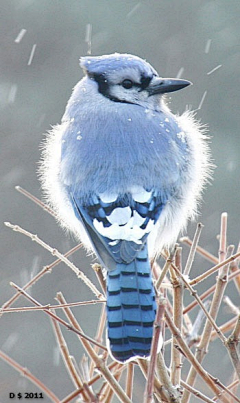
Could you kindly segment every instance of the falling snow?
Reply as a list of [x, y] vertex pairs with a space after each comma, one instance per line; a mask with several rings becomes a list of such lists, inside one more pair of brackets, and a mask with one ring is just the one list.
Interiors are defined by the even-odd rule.
[[199, 104], [198, 108], [196, 109], [200, 110], [202, 107], [204, 101], [207, 94], [207, 90], [206, 90], [203, 95]]
[[35, 53], [36, 47], [38, 45], [34, 44], [31, 51], [27, 65], [30, 66], [32, 63], [33, 58]]
[[16, 43], [20, 43], [27, 31], [26, 29], [21, 29], [21, 30], [17, 36], [14, 41]]
[[209, 75], [213, 73], [222, 67], [221, 63], [220, 65], [217, 66], [208, 72], [207, 75]]
[[13, 84], [10, 89], [8, 96], [8, 102], [9, 104], [13, 104], [15, 101], [16, 96], [17, 92], [17, 88], [18, 88], [16, 84]]
[[209, 52], [212, 40], [213, 39], [208, 39], [208, 41], [206, 43], [205, 49], [205, 53], [208, 54]]
[[92, 25], [88, 23], [86, 26], [85, 42], [87, 43], [88, 47], [87, 54], [91, 55], [92, 51], [91, 53], [92, 37]]
[[182, 77], [184, 71], [184, 67], [181, 67], [178, 72], [176, 76], [177, 79], [178, 77], [178, 79]]
[[140, 2], [136, 4], [131, 11], [127, 14], [126, 18], [128, 18], [132, 17], [133, 14], [137, 11], [141, 4]]

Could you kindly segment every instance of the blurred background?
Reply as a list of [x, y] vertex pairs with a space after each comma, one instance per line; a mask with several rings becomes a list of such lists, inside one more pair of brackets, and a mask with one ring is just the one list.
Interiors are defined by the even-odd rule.
[[[52, 256], [30, 240], [4, 226], [2, 222], [7, 221], [21, 225], [64, 253], [77, 243], [60, 229], [53, 218], [15, 190], [15, 186], [20, 185], [41, 199], [41, 190], [36, 172], [40, 155], [40, 145], [44, 133], [60, 120], [73, 87], [82, 76], [78, 58], [91, 50], [92, 56], [117, 52], [132, 53], [148, 60], [163, 77], [174, 77], [178, 75], [193, 82], [192, 86], [171, 96], [168, 103], [173, 112], [183, 113], [187, 106], [194, 110], [198, 109], [197, 116], [209, 129], [213, 159], [216, 165], [214, 179], [205, 191], [199, 218], [204, 225], [200, 245], [217, 256], [220, 215], [223, 211], [228, 211], [228, 243], [237, 245], [239, 240], [240, 164], [239, 160], [240, 94], [240, 0], [201, 0], [142, 1], [128, 0], [111, 1], [105, 0], [0, 0], [0, 170], [1, 174], [0, 189], [1, 199], [0, 217], [1, 249], [0, 306], [15, 293], [9, 284], [11, 280], [21, 287], [46, 265], [54, 260]], [[31, 313], [5, 314], [0, 320], [0, 342], [2, 350], [30, 370], [61, 398], [71, 392], [74, 388], [67, 375], [59, 354], [49, 318], [41, 312]], [[61, 264], [32, 287], [31, 294], [42, 304], [54, 303], [57, 290], [62, 292], [69, 303], [94, 297], [72, 271]], [[36, 387], [1, 360], [0, 401], [6, 403], [10, 392], [38, 391]], [[231, 378], [232, 368], [221, 344], [217, 342], [211, 351], [211, 359], [205, 361], [205, 365], [213, 374], [226, 384]], [[87, 333], [94, 337], [101, 307], [76, 307], [73, 311]], [[97, 283], [90, 266], [94, 260], [80, 250], [71, 259]], [[75, 336], [67, 332], [71, 352], [79, 362], [83, 353]], [[211, 266], [198, 257], [193, 269], [192, 277]], [[231, 283], [227, 292], [238, 306], [239, 300]], [[219, 322], [232, 316], [223, 306]], [[192, 238], [196, 226], [195, 222], [188, 227], [188, 235]], [[15, 306], [29, 306], [27, 301], [21, 298]], [[213, 275], [208, 284], [216, 282]], [[199, 287], [200, 292], [206, 288], [205, 284]], [[140, 384], [139, 393], [144, 392]]]

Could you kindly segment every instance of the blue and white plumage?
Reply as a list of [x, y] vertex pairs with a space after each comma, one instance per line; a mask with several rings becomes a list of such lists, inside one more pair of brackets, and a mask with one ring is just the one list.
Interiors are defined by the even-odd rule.
[[61, 223], [77, 235], [89, 250], [94, 251], [101, 263], [107, 270], [107, 306], [108, 336], [111, 352], [115, 359], [123, 362], [135, 356], [145, 357], [149, 356], [156, 308], [155, 294], [151, 276], [149, 257], [174, 243], [189, 218], [193, 218], [204, 185], [209, 175], [209, 155], [205, 137], [189, 111], [178, 117], [173, 115], [164, 102], [163, 94], [185, 88], [190, 82], [183, 80], [160, 78], [151, 65], [138, 57], [126, 54], [114, 54], [97, 57], [83, 57], [80, 62], [86, 76], [75, 86], [60, 125], [53, 128], [47, 137], [41, 167], [42, 185], [49, 202], [56, 211]]

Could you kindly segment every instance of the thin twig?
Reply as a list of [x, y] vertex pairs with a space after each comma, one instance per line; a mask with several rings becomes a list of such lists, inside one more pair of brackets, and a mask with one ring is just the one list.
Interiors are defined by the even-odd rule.
[[219, 337], [222, 341], [224, 344], [226, 340], [226, 339], [222, 332], [220, 330], [211, 316], [206, 309], [204, 305], [198, 295], [196, 290], [192, 288], [190, 284], [174, 265], [172, 265], [172, 266], [177, 273], [181, 276], [182, 280], [184, 283], [196, 300], [201, 308], [204, 312], [209, 321], [216, 331]]
[[47, 205], [40, 200], [35, 196], [34, 196], [29, 192], [23, 188], [19, 186], [15, 186], [15, 189], [22, 194], [32, 201], [40, 207], [45, 211], [46, 211], [51, 215], [54, 217], [58, 216], [57, 215], [54, 210], [53, 210]]
[[189, 275], [194, 259], [197, 248], [202, 229], [203, 229], [203, 224], [199, 223], [198, 222], [195, 234], [193, 240], [187, 260], [184, 271], [184, 275]]
[[[207, 251], [203, 248], [197, 245], [196, 252], [210, 262], [216, 264], [218, 263], [218, 258], [212, 254]], [[189, 237], [183, 237], [179, 239], [179, 241], [191, 247], [193, 242]]]
[[[202, 300], [203, 300], [208, 297], [214, 292], [216, 288], [216, 284], [214, 284], [214, 285], [204, 292], [198, 297]], [[189, 305], [184, 308], [183, 313], [184, 315], [194, 308], [194, 307], [198, 305], [197, 301], [193, 301], [193, 302], [189, 304]], [[240, 269], [230, 275], [229, 276], [228, 281], [230, 281], [240, 274]]]
[[106, 295], [106, 280], [104, 279], [103, 272], [101, 265], [98, 263], [94, 263], [92, 266], [93, 270], [94, 270], [99, 282], [99, 284], [100, 284], [104, 294]]
[[134, 370], [134, 364], [130, 362], [127, 365], [127, 369], [126, 386], [125, 388], [127, 396], [132, 400], [133, 388]]
[[228, 350], [229, 355], [239, 380], [240, 380], [240, 355], [238, 351], [238, 347], [240, 330], [240, 314], [239, 314], [234, 328], [233, 331], [226, 341], [226, 346]]
[[163, 401], [166, 400], [170, 403], [172, 402], [179, 403], [181, 402], [181, 393], [179, 389], [179, 387], [174, 386], [171, 381], [170, 377], [168, 373], [165, 361], [161, 351], [158, 353], [157, 360], [157, 370], [158, 376], [162, 385], [162, 393], [165, 398]]
[[[81, 306], [95, 305], [100, 303], [104, 303], [107, 301], [105, 300], [89, 300], [91, 301], [86, 301], [76, 302], [60, 305], [51, 305], [49, 304], [40, 306], [28, 307], [21, 307], [1, 309], [1, 313], [13, 313], [18, 312], [37, 311], [41, 311], [45, 309], [61, 309], [65, 307], [72, 307], [70, 308]], [[18, 294], [21, 295], [21, 293]]]
[[[175, 276], [175, 282], [172, 278], [173, 294], [173, 320], [175, 325], [180, 331], [182, 334], [183, 314], [183, 284], [182, 280], [180, 276]], [[174, 337], [172, 338], [171, 355], [171, 362], [170, 366], [171, 370], [171, 381], [173, 385], [179, 385], [181, 377], [181, 369], [182, 365], [181, 358], [181, 354], [179, 350], [175, 348], [176, 341]], [[179, 271], [182, 272], [181, 254], [182, 248], [178, 246], [176, 253], [175, 260], [175, 264]]]
[[224, 385], [222, 383], [219, 379], [211, 375], [210, 375], [212, 379], [217, 385], [221, 387], [222, 391], [222, 395], [225, 391], [228, 396], [229, 397], [233, 398], [236, 402], [240, 403], [240, 399], [236, 396], [235, 396], [231, 390]]
[[[223, 325], [219, 326], [219, 328], [222, 333], [226, 333], [233, 329], [235, 325], [237, 318], [238, 317], [235, 317], [233, 318], [227, 322], [226, 321]], [[211, 338], [210, 340], [212, 341], [218, 337], [218, 335], [215, 329], [211, 332]]]
[[[239, 259], [237, 259], [231, 263], [230, 266], [230, 272], [233, 273], [237, 272], [239, 268]], [[239, 273], [236, 277], [235, 275], [234, 282], [238, 292], [240, 292], [240, 277]], [[240, 242], [237, 249], [237, 252], [240, 252]]]
[[221, 214], [221, 228], [220, 232], [219, 249], [218, 253], [219, 257], [219, 262], [223, 262], [226, 258], [227, 248], [227, 220], [228, 216], [226, 212], [225, 212]]
[[[167, 400], [163, 389], [163, 385], [160, 382], [155, 375], [154, 380], [154, 398], [158, 398], [160, 402], [164, 401], [165, 403]], [[147, 360], [143, 359], [138, 359], [138, 364], [146, 380], [147, 380], [148, 372], [148, 364]]]
[[[214, 322], [217, 316], [218, 312], [226, 287], [227, 283], [228, 275], [227, 271], [230, 265], [226, 265], [228, 266], [221, 270], [217, 279], [216, 288], [213, 297], [209, 313], [209, 314]], [[211, 337], [212, 328], [213, 322], [207, 320], [201, 338], [200, 342], [197, 349], [196, 356], [197, 360], [201, 363], [206, 355]], [[196, 374], [194, 377], [194, 369], [189, 372], [187, 383], [193, 386], [195, 380]], [[232, 248], [229, 247], [229, 254], [233, 253], [232, 252]], [[224, 335], [223, 343], [226, 344], [226, 339]], [[223, 334], [224, 333], [218, 333], [218, 335]], [[218, 327], [218, 332], [221, 331]], [[215, 331], [216, 329], [214, 325]]]
[[[61, 263], [61, 262], [60, 258], [54, 261], [54, 262], [47, 266], [44, 266], [42, 270], [27, 283], [23, 288], [23, 290], [26, 290], [38, 281], [44, 274], [49, 273], [51, 272], [52, 268]], [[4, 310], [10, 306], [21, 296], [21, 292], [17, 292], [16, 294], [11, 297], [8, 301], [4, 303], [0, 309], [0, 317], [2, 313], [2, 310]], [[67, 257], [74, 253], [81, 248], [82, 248], [82, 244], [78, 244], [66, 253], [64, 256]]]
[[237, 252], [222, 262], [216, 265], [201, 275], [190, 281], [190, 285], [194, 285], [202, 281], [221, 268], [225, 265], [226, 265], [232, 262], [240, 256], [240, 252]]
[[26, 368], [23, 367], [18, 363], [2, 351], [0, 351], [0, 358], [2, 359], [8, 364], [16, 370], [22, 375], [28, 379], [34, 384], [50, 398], [52, 402], [56, 403], [60, 403], [60, 401], [52, 391], [48, 388]]
[[[124, 403], [131, 403], [130, 399], [127, 396], [124, 391], [106, 366], [104, 362], [96, 353], [92, 347], [88, 340], [81, 337], [80, 340], [83, 346], [88, 354], [94, 362], [97, 369], [101, 372], [103, 376], [107, 381], [113, 389], [114, 391], [122, 401]], [[69, 308], [64, 308], [64, 312], [73, 326], [81, 332], [83, 331]], [[58, 293], [57, 298], [60, 303], [66, 303], [62, 293]]]
[[238, 315], [239, 313], [239, 309], [231, 300], [228, 296], [224, 296], [223, 300], [226, 305], [227, 305], [230, 310], [234, 315]]
[[[96, 337], [95, 335], [95, 340], [102, 344], [103, 333], [105, 325], [106, 317], [106, 313], [105, 306], [103, 306], [98, 325], [97, 330]], [[94, 363], [92, 360], [91, 362], [89, 371], [90, 377], [93, 375], [94, 367]], [[99, 352], [99, 348], [96, 346], [94, 346], [95, 352], [97, 353]]]
[[155, 286], [157, 290], [159, 289], [164, 278], [171, 265], [174, 260], [174, 258], [176, 251], [176, 244], [175, 247], [170, 253], [170, 254], [167, 259], [164, 266], [162, 271], [157, 281], [156, 282]]
[[[216, 322], [215, 322], [221, 302], [223, 297], [227, 282], [228, 278], [229, 263], [223, 269], [219, 271], [219, 275], [217, 279], [216, 288], [213, 297], [208, 317], [208, 320], [206, 320], [203, 332], [201, 336], [200, 342], [197, 348], [195, 356], [198, 362], [201, 364], [208, 350], [209, 343], [211, 337], [212, 327], [214, 327], [224, 344], [226, 340], [225, 336], [221, 333], [220, 328], [216, 329]], [[226, 262], [226, 233], [227, 219], [226, 214], [222, 214], [221, 221], [220, 237], [219, 258], [222, 262], [220, 263]], [[196, 368], [192, 367], [189, 372], [187, 379], [187, 383], [191, 386], [194, 386], [197, 374]], [[190, 397], [189, 393], [185, 389], [183, 396], [183, 403], [187, 403]], [[234, 248], [230, 247], [228, 251], [230, 256], [232, 253]]]
[[[125, 368], [126, 367], [118, 363], [118, 367], [117, 365], [116, 370], [113, 375], [117, 382], [119, 382], [123, 371]], [[108, 385], [108, 389], [104, 400], [104, 403], [111, 403], [112, 399], [114, 396], [114, 392], [113, 388], [110, 387], [110, 385]]]
[[[165, 311], [165, 313], [166, 321], [169, 327], [179, 346], [198, 373], [206, 383], [211, 390], [220, 398], [221, 398], [221, 392], [215, 384], [215, 383], [210, 376], [203, 368], [194, 356], [192, 352], [187, 345], [183, 339], [178, 328], [176, 327], [171, 319], [171, 318], [167, 311]], [[223, 401], [228, 402], [227, 399], [222, 399]]]
[[[192, 347], [192, 345], [200, 341], [199, 331], [202, 324], [205, 319], [205, 317], [204, 312], [200, 309], [198, 312], [197, 316], [192, 326], [192, 328], [190, 332], [185, 336], [187, 343], [189, 347]], [[208, 301], [204, 302], [204, 307], [208, 310], [210, 306], [210, 300], [206, 300]]]
[[[203, 394], [203, 393], [196, 389], [190, 386], [185, 382], [182, 380], [181, 379], [180, 384], [181, 386], [186, 389], [192, 394], [198, 398], [208, 403], [214, 403], [214, 400], [211, 399]], [[168, 370], [168, 371], [170, 375], [170, 370]]]
[[[60, 403], [68, 403], [75, 398], [80, 394], [82, 393], [83, 389], [83, 387], [72, 392], [61, 401]], [[103, 377], [102, 376], [100, 373], [99, 373], [94, 376], [94, 377], [89, 380], [88, 385], [89, 386], [93, 385], [96, 382]], [[109, 371], [112, 371], [114, 367], [118, 365], [118, 363], [116, 362], [111, 362], [108, 367]]]
[[[66, 367], [71, 378], [74, 384], [77, 388], [82, 388], [83, 386], [82, 382], [78, 373], [70, 357], [70, 352], [69, 354], [68, 348], [60, 328], [59, 324], [55, 319], [51, 318], [52, 323], [56, 338]], [[83, 395], [86, 400], [87, 396], [83, 390]], [[51, 311], [55, 314], [54, 310]]]
[[80, 270], [62, 254], [55, 248], [51, 247], [38, 237], [38, 236], [31, 233], [17, 225], [14, 225], [8, 222], [5, 222], [5, 225], [15, 231], [23, 234], [28, 237], [33, 241], [37, 243], [47, 250], [54, 256], [56, 256], [69, 267], [73, 270], [77, 277], [81, 279], [91, 290], [99, 299], [103, 299], [103, 295], [100, 292], [84, 273]]
[[[160, 297], [158, 303], [158, 308], [156, 317], [154, 325], [154, 330], [150, 356], [150, 362], [148, 368], [147, 381], [145, 393], [144, 403], [151, 403], [153, 398], [154, 382], [154, 374], [158, 348], [159, 340], [161, 334], [163, 323], [164, 312], [166, 305], [166, 299], [162, 297]], [[164, 384], [162, 385], [166, 387]], [[161, 377], [160, 380], [161, 382]]]
[[[106, 347], [97, 342], [90, 337], [86, 335], [82, 332], [72, 326], [56, 315], [48, 309], [44, 308], [43, 311], [56, 320], [66, 327], [67, 329], [72, 331], [76, 333], [81, 337], [98, 346], [102, 349], [106, 351], [107, 351]], [[10, 282], [10, 285], [20, 292], [23, 295], [34, 304], [43, 308], [43, 306], [20, 287], [15, 284], [16, 283]]]

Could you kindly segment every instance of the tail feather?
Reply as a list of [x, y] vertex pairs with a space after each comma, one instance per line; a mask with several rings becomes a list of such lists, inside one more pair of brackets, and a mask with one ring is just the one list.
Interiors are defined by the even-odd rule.
[[153, 323], [155, 319], [156, 307], [154, 290], [151, 277], [151, 270], [147, 255], [147, 245], [144, 248], [131, 263], [127, 264], [119, 263], [115, 270], [108, 272], [107, 285], [107, 306], [108, 336], [112, 355], [119, 361], [123, 362], [136, 356], [145, 357], [149, 356], [153, 331]]

